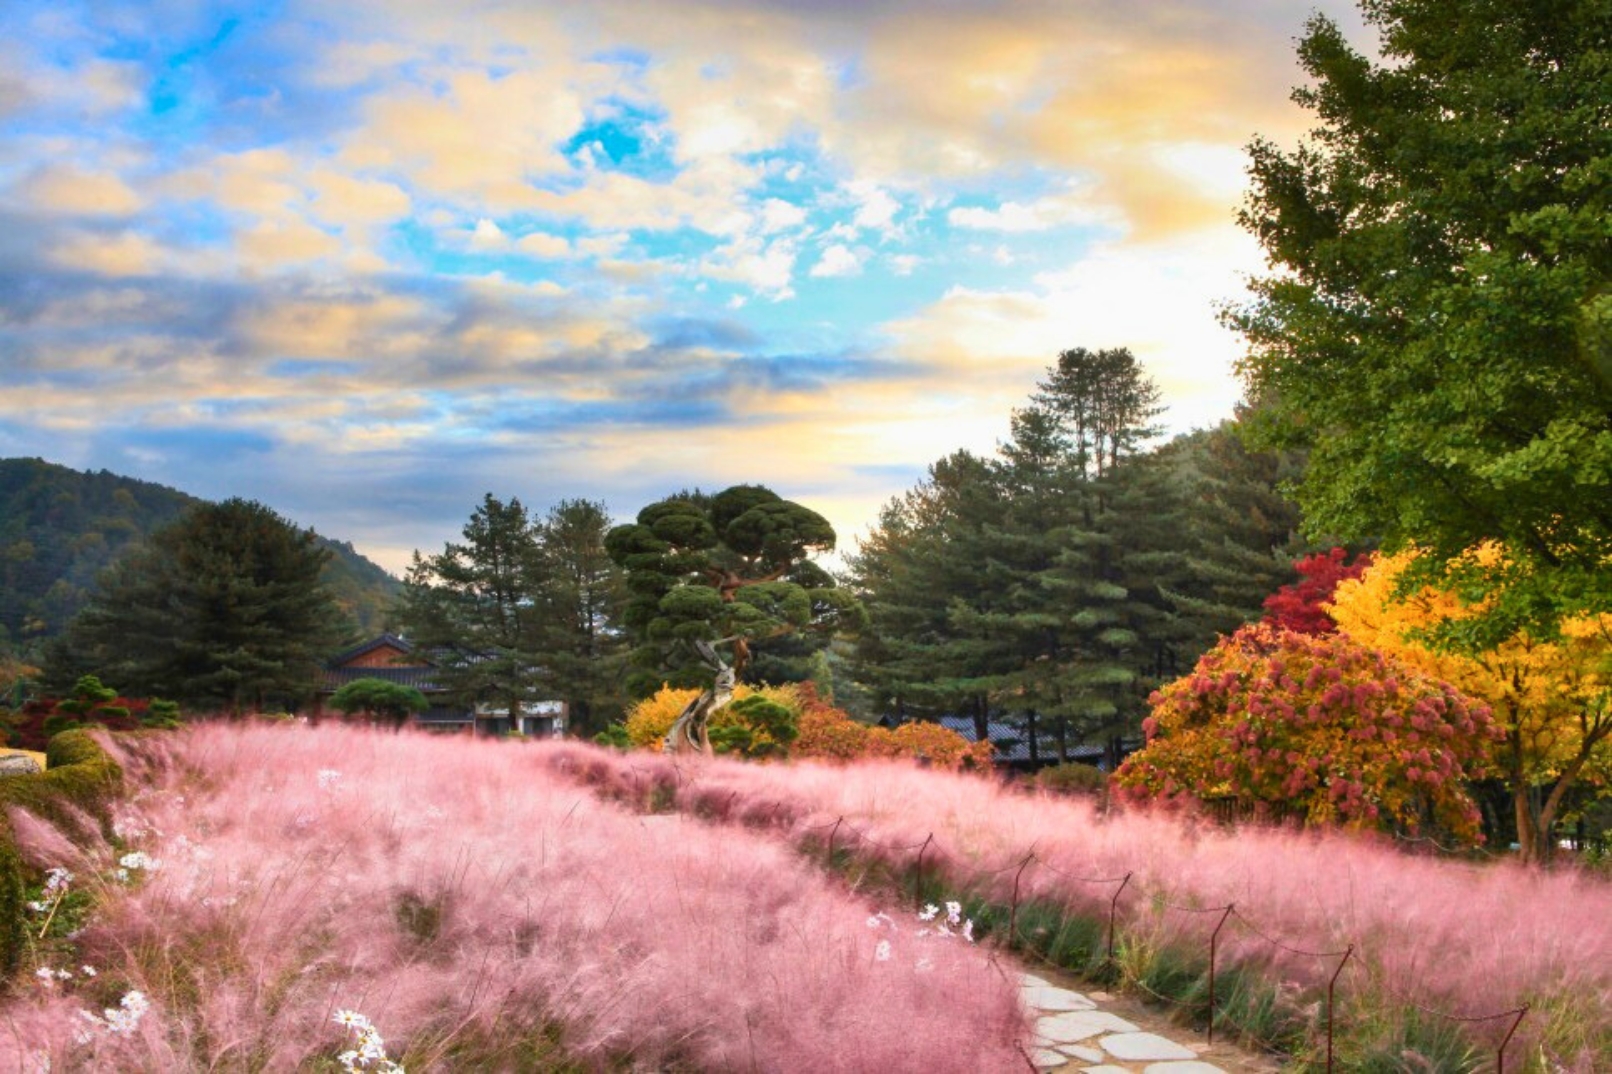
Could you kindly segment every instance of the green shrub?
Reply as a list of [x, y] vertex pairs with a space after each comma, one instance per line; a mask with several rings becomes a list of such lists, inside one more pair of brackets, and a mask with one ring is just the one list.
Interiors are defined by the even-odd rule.
[[593, 743], [625, 750], [631, 747], [633, 743], [626, 727], [620, 723], [612, 723], [604, 730], [593, 736]]
[[1099, 795], [1106, 793], [1109, 785], [1109, 775], [1094, 766], [1078, 762], [1070, 762], [1042, 769], [1031, 780], [1032, 784], [1039, 789], [1052, 793], [1066, 795], [1090, 794]]
[[84, 729], [85, 725], [73, 715], [59, 712], [47, 717], [43, 723], [43, 730], [46, 736], [53, 736], [64, 732]]
[[10, 975], [18, 966], [25, 944], [25, 906], [28, 871], [18, 852], [3, 807], [13, 804], [71, 834], [85, 835], [80, 818], [86, 813], [104, 828], [110, 825], [110, 803], [122, 784], [122, 770], [89, 733], [81, 730], [70, 730], [54, 736], [47, 745], [47, 770], [39, 773], [0, 778], [0, 973]]

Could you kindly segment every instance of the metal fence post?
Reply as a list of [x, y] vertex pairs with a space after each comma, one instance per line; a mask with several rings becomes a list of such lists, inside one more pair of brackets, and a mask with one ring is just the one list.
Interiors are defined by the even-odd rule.
[[1117, 911], [1117, 902], [1131, 879], [1133, 874], [1127, 871], [1111, 900], [1107, 940], [1107, 958], [1110, 965], [1114, 960], [1115, 926]]
[[1504, 1074], [1504, 1058], [1505, 1050], [1520, 1024], [1531, 1008], [1531, 1004], [1526, 1003], [1517, 1011], [1517, 1017], [1499, 1047], [1497, 1054], [1497, 1074]]
[[1215, 1015], [1215, 977], [1218, 936], [1225, 923], [1235, 908], [1235, 904], [1229, 904], [1225, 910], [1211, 937], [1211, 944], [1209, 968], [1209, 1006], [1208, 1041], [1211, 1045], [1213, 1041]]
[[1332, 1074], [1334, 1059], [1335, 984], [1352, 955], [1353, 949], [1352, 943], [1347, 949], [1329, 983], [1328, 989], [1327, 1014], [1327, 1063], [1326, 1067], [1328, 1074]]
[[915, 912], [921, 913], [923, 908], [922, 901], [923, 857], [933, 838], [930, 832], [920, 848], [915, 869], [914, 890]]
[[1008, 934], [1010, 944], [1017, 938], [1016, 917], [1019, 898], [1020, 884], [1020, 879], [1025, 869], [1034, 859], [1033, 850], [1024, 859], [1015, 875], [1012, 898], [1010, 908], [1010, 914]]

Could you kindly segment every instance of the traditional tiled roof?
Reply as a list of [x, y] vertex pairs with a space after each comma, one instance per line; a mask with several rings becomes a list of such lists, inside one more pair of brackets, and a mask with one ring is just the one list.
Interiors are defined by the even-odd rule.
[[441, 688], [435, 681], [436, 668], [428, 666], [375, 666], [371, 667], [337, 667], [324, 669], [321, 674], [320, 687], [322, 691], [334, 691], [349, 682], [366, 678], [372, 678], [418, 689], [425, 693], [440, 692]]
[[384, 633], [376, 637], [333, 656], [327, 662], [327, 667], [338, 668], [364, 655], [384, 647], [389, 647], [397, 649], [404, 653], [413, 653], [414, 645], [401, 636], [389, 633]]

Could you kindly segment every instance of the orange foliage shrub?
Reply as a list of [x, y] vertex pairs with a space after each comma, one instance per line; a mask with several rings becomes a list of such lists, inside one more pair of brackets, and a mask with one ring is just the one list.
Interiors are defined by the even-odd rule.
[[869, 728], [869, 755], [881, 757], [907, 757], [926, 761], [930, 766], [954, 771], [965, 768], [990, 769], [995, 749], [990, 742], [971, 743], [961, 735], [938, 724], [919, 721], [900, 725], [896, 729]]
[[995, 750], [989, 742], [975, 744], [953, 731], [932, 723], [910, 723], [892, 730], [861, 724], [841, 710], [819, 698], [812, 683], [796, 686], [801, 700], [800, 734], [791, 751], [791, 757], [833, 761], [849, 761], [869, 757], [922, 759], [932, 766], [952, 770], [971, 768], [989, 769]]
[[848, 761], [868, 756], [869, 727], [854, 720], [847, 713], [820, 699], [813, 684], [807, 683], [798, 688], [802, 704], [798, 736], [791, 749], [792, 757], [834, 761]]

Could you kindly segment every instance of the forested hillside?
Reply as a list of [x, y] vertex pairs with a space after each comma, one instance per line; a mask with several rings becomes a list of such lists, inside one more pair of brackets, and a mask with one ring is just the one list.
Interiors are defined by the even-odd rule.
[[[60, 633], [93, 594], [97, 574], [133, 544], [202, 501], [176, 489], [103, 471], [82, 472], [35, 458], [0, 459], [0, 643], [29, 648]], [[401, 583], [345, 543], [321, 537], [319, 542], [334, 553], [323, 574], [339, 606], [352, 617], [357, 631], [378, 632]]]

